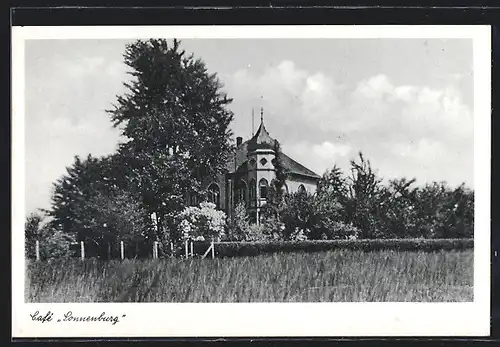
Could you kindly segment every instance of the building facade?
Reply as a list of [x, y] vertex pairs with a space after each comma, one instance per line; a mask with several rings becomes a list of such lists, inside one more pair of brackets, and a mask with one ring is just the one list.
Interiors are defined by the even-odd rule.
[[[266, 129], [261, 114], [261, 122], [259, 128], [252, 138], [244, 142], [241, 137], [237, 137], [237, 146], [234, 155], [227, 164], [227, 173], [219, 176], [214, 180], [205, 183], [208, 193], [208, 200], [212, 202], [220, 209], [224, 210], [230, 218], [237, 204], [242, 203], [246, 206], [251, 220], [259, 222], [260, 208], [267, 202], [269, 187], [275, 178], [275, 140], [271, 137]], [[303, 190], [311, 193], [315, 192], [320, 176], [283, 153], [281, 153], [282, 163], [287, 173], [287, 178], [284, 188], [287, 193]]]

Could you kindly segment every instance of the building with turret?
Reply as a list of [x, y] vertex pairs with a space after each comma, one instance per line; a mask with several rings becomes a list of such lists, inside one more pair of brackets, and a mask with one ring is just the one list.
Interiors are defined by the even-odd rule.
[[[250, 140], [244, 141], [242, 137], [237, 137], [236, 150], [234, 154], [227, 164], [227, 173], [210, 182], [206, 182], [208, 194], [208, 200], [212, 202], [220, 209], [224, 210], [228, 216], [232, 215], [235, 206], [239, 203], [245, 204], [251, 220], [258, 222], [260, 209], [267, 200], [270, 183], [275, 179], [275, 146], [276, 140], [271, 137], [264, 124], [263, 115], [261, 109], [261, 119], [259, 128]], [[282, 152], [281, 157], [282, 164], [287, 173], [287, 178], [284, 187], [285, 192], [289, 193], [301, 190], [311, 193], [315, 192], [320, 176]]]

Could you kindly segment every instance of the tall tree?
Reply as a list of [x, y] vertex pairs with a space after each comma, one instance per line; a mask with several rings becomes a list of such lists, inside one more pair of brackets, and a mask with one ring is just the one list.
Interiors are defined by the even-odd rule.
[[226, 108], [232, 101], [220, 90], [223, 86], [216, 74], [209, 74], [203, 61], [185, 53], [180, 47], [180, 41], [174, 39], [171, 44], [163, 39], [151, 39], [146, 41], [140, 40], [126, 46], [124, 57], [125, 64], [131, 69], [132, 81], [124, 84], [128, 90], [126, 94], [118, 97], [114, 109], [109, 111], [115, 126], [122, 126], [122, 134], [129, 139], [120, 146], [119, 152], [131, 161], [133, 170], [132, 175], [136, 177], [147, 208], [152, 213], [156, 213], [159, 225], [165, 225], [164, 220], [172, 210], [179, 210], [183, 208], [183, 198], [190, 194], [203, 195], [201, 183], [204, 177], [214, 177], [225, 170], [225, 165], [232, 149], [231, 139], [232, 133], [229, 128], [234, 115]]
[[148, 230], [150, 230], [147, 220], [148, 216], [138, 195], [132, 190], [128, 190], [127, 181], [122, 177], [127, 168], [116, 156], [97, 158], [90, 155], [83, 161], [76, 155], [73, 165], [67, 168], [67, 173], [54, 183], [54, 190], [51, 209], [47, 213], [52, 218], [50, 225], [52, 230], [59, 230], [68, 235], [73, 235], [77, 241], [89, 241], [93, 245], [97, 252], [102, 251], [106, 254], [108, 247], [113, 246], [118, 240], [130, 241], [139, 237], [148, 238]]
[[284, 193], [284, 186], [285, 186], [288, 173], [283, 161], [283, 155], [279, 141], [275, 140], [274, 145], [274, 149], [275, 157], [273, 163], [275, 169], [275, 173], [276, 179], [272, 181], [277, 195], [277, 199], [282, 200]]
[[102, 173], [102, 162], [97, 158], [90, 155], [83, 161], [79, 156], [75, 156], [74, 163], [66, 168], [67, 173], [59, 178], [53, 185], [53, 192], [51, 200], [51, 209], [47, 211], [48, 215], [53, 218], [51, 222], [53, 228], [61, 230], [66, 233], [71, 233], [78, 234], [85, 226], [87, 220], [82, 214], [86, 202], [95, 192], [105, 177]]
[[361, 152], [359, 154], [359, 161], [351, 160], [351, 173], [349, 189], [349, 201], [347, 210], [350, 222], [360, 229], [362, 238], [375, 238], [380, 236], [383, 231], [379, 229], [378, 220], [376, 217], [376, 212], [378, 205], [380, 195], [381, 181], [374, 172], [371, 167], [370, 161], [366, 160]]
[[344, 176], [340, 168], [335, 165], [331, 170], [327, 170], [322, 176], [318, 183], [317, 190], [317, 199], [323, 206], [332, 206], [334, 205], [342, 207], [335, 212], [338, 212], [335, 217], [337, 221], [347, 222], [347, 213], [346, 213], [348, 194], [348, 185]]
[[474, 192], [467, 188], [463, 184], [454, 189], [450, 189], [444, 182], [434, 182], [431, 184], [427, 184], [417, 192], [417, 197], [420, 202], [417, 212], [420, 223], [426, 231], [427, 237], [434, 238], [452, 238], [473, 237], [474, 231]]

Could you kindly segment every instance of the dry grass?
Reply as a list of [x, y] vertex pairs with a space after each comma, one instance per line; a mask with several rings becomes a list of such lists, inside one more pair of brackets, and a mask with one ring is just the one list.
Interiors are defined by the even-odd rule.
[[102, 262], [96, 260], [28, 263], [26, 297], [28, 302], [317, 302], [390, 301], [394, 302], [413, 301], [419, 302], [466, 301], [473, 301], [473, 251], [404, 252], [390, 251], [369, 252], [346, 250], [336, 250], [317, 253], [296, 253], [265, 255], [253, 257], [210, 259], [188, 259], [133, 260]]

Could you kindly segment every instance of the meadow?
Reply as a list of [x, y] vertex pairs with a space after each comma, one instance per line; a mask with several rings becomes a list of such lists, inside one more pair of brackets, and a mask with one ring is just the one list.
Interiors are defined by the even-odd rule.
[[188, 259], [173, 258], [113, 261], [83, 260], [74, 259], [46, 262], [26, 262], [26, 302], [257, 302], [411, 302], [440, 302], [473, 301], [473, 250], [404, 251], [392, 250], [366, 251], [360, 250], [339, 249], [314, 253], [302, 252], [268, 254], [249, 257], [232, 257], [209, 259], [192, 258]]

